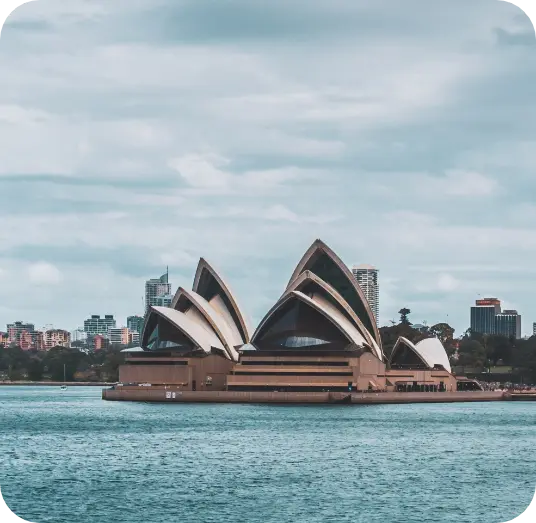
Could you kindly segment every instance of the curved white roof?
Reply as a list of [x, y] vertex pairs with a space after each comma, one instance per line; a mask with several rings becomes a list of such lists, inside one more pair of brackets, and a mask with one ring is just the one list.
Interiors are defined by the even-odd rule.
[[441, 365], [451, 374], [451, 366], [445, 350], [439, 339], [435, 338], [424, 339], [416, 344], [404, 337], [400, 337], [393, 348], [391, 355], [390, 362], [392, 361], [398, 349], [401, 345], [405, 345], [412, 350], [422, 361], [427, 367], [432, 368], [437, 365]]
[[236, 325], [241, 337], [241, 344], [250, 342], [250, 330], [244, 317], [230, 289], [219, 275], [207, 261], [203, 258], [201, 258], [197, 268], [193, 287], [193, 291], [205, 298], [205, 300], [210, 301], [212, 297], [203, 296], [203, 292], [199, 288], [203, 277], [206, 271], [209, 276], [217, 285], [221, 292], [227, 299], [231, 306], [232, 310], [228, 311], [237, 318], [237, 325]]
[[[292, 283], [300, 274], [306, 270], [311, 270], [317, 257], [323, 254], [327, 256], [331, 263], [339, 269], [340, 273], [349, 283], [348, 289], [351, 295], [358, 299], [353, 301], [361, 310], [354, 310], [364, 324], [371, 333], [379, 348], [382, 345], [381, 338], [372, 309], [361, 288], [350, 270], [336, 254], [333, 250], [328, 247], [324, 242], [318, 239], [311, 246], [304, 255], [298, 264], [287, 286], [290, 287]], [[330, 281], [326, 282], [336, 288]], [[349, 302], [349, 298], [345, 300]]]
[[198, 347], [207, 353], [210, 353], [212, 348], [218, 349], [227, 354], [228, 354], [220, 340], [214, 332], [201, 323], [183, 313], [168, 307], [164, 307], [152, 306], [149, 314], [157, 314], [167, 320], [176, 327]]
[[376, 342], [373, 336], [366, 328], [353, 309], [351, 308], [338, 291], [311, 271], [306, 270], [299, 275], [293, 282], [291, 282], [283, 296], [288, 293], [294, 290], [301, 291], [307, 284], [311, 283], [331, 296], [351, 319], [352, 322], [359, 332], [365, 339], [368, 345], [372, 348], [375, 355], [383, 362], [384, 356], [380, 348]]
[[252, 338], [253, 344], [265, 326], [279, 309], [290, 300], [297, 299], [316, 310], [331, 322], [344, 336], [349, 342], [359, 346], [368, 346], [367, 341], [357, 329], [336, 306], [319, 294], [310, 297], [299, 291], [294, 290], [285, 293], [264, 318], [259, 325]]
[[197, 310], [205, 319], [223, 344], [232, 361], [238, 361], [238, 353], [234, 347], [242, 344], [239, 332], [235, 329], [232, 329], [228, 322], [228, 318], [224, 318], [205, 298], [193, 291], [189, 291], [181, 287], [177, 290], [173, 303], [175, 308], [183, 295], [187, 299], [189, 304]]
[[364, 337], [348, 318], [334, 305], [328, 300], [320, 294], [315, 294], [311, 297], [310, 297], [299, 291], [293, 291], [293, 294], [299, 297], [302, 301], [306, 300], [310, 305], [314, 307], [335, 324], [337, 325], [340, 330], [344, 332], [348, 339], [357, 346], [363, 346], [368, 345], [367, 341]]
[[438, 338], [428, 338], [416, 343], [415, 348], [423, 358], [431, 364], [430, 366], [441, 365], [451, 374], [451, 367], [448, 356], [442, 343]]

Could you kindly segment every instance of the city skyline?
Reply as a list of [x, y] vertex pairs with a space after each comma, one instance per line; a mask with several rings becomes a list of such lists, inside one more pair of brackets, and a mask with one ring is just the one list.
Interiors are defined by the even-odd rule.
[[536, 104], [531, 87], [534, 83], [534, 29], [525, 14], [510, 3], [482, 1], [433, 4], [424, 0], [392, 5], [387, 19], [383, 2], [307, 2], [307, 9], [278, 0], [263, 5], [237, 0], [225, 10], [217, 3], [156, 1], [116, 2], [51, 1], [23, 4], [8, 19], [2, 33], [0, 67], [11, 72], [0, 79], [0, 137], [3, 147], [0, 181], [3, 203], [0, 214], [0, 322], [20, 320], [75, 328], [89, 314], [113, 312], [120, 320], [142, 311], [143, 282], [170, 266], [170, 279], [176, 286], [191, 281], [191, 269], [200, 251], [228, 277], [235, 293], [256, 324], [282, 291], [279, 281], [314, 238], [322, 237], [347, 261], [370, 259], [382, 271], [380, 326], [398, 317], [399, 308], [410, 307], [413, 323], [448, 321], [459, 333], [468, 326], [467, 306], [477, 294], [507, 297], [503, 308], [521, 311], [525, 335], [536, 318], [536, 278], [532, 260], [536, 254], [535, 157]]
[[[478, 293], [478, 298], [465, 306], [466, 314], [468, 306], [471, 312], [468, 316], [467, 326], [459, 330], [455, 329], [455, 336], [460, 338], [468, 329], [473, 328], [475, 321], [482, 322], [487, 320], [480, 318], [474, 319], [473, 314], [474, 309], [495, 309], [486, 322], [487, 328], [474, 330], [477, 332], [482, 332], [488, 334], [502, 334], [494, 331], [495, 320], [497, 316], [517, 314], [520, 318], [524, 318], [519, 331], [521, 337], [529, 337], [536, 334], [536, 322], [530, 317], [525, 316], [523, 312], [503, 307], [508, 302], [495, 297], [483, 298]], [[26, 326], [31, 326], [35, 332], [43, 332], [57, 330], [64, 330], [72, 334], [77, 331], [84, 332], [85, 325], [90, 323], [100, 316], [100, 321], [104, 322], [106, 318], [110, 318], [110, 327], [114, 329], [122, 329], [127, 328], [134, 332], [138, 332], [132, 326], [139, 325], [144, 315], [134, 311], [119, 321], [120, 316], [113, 314], [98, 315], [92, 314], [82, 320], [79, 326], [75, 327], [56, 324], [49, 324], [41, 328], [35, 328], [35, 322], [27, 321], [27, 318], [14, 320], [6, 323], [6, 331], [0, 326], [0, 333], [7, 332], [10, 324], [22, 323]], [[421, 326], [425, 325], [429, 327], [437, 323], [443, 322], [443, 320], [435, 322], [425, 318], [422, 322], [415, 319], [412, 311], [409, 318], [413, 325]], [[389, 327], [394, 320], [390, 320], [383, 323], [379, 323], [377, 327]], [[379, 272], [378, 268], [367, 265], [372, 270]], [[355, 277], [354, 269], [360, 266], [353, 266], [351, 269]], [[454, 327], [449, 321], [447, 316], [445, 322]], [[374, 313], [373, 303], [371, 303], [371, 307]], [[395, 318], [399, 318], [398, 311]]]

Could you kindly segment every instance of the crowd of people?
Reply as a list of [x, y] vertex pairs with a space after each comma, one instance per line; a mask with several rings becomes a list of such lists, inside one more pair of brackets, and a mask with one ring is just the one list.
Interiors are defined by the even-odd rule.
[[536, 393], [536, 385], [521, 384], [517, 384], [508, 382], [503, 383], [499, 382], [480, 382], [485, 391], [496, 391], [519, 392], [527, 392]]

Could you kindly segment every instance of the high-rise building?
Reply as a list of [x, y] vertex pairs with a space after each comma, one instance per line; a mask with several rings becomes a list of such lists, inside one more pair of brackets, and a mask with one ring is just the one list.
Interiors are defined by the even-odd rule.
[[154, 298], [152, 306], [166, 307], [170, 307], [172, 303], [173, 299], [173, 295], [171, 294], [167, 294], [159, 296], [158, 296]]
[[44, 333], [44, 347], [48, 350], [54, 347], [60, 346], [65, 347], [69, 347], [71, 342], [71, 336], [69, 332], [64, 330], [58, 329], [52, 329], [54, 330], [49, 330]]
[[87, 341], [88, 337], [88, 333], [84, 331], [84, 330], [81, 326], [70, 333], [71, 337], [71, 343], [76, 342], [83, 342]]
[[517, 339], [521, 339], [521, 317], [516, 310], [505, 310], [495, 316], [495, 330], [494, 334], [496, 334]]
[[142, 333], [144, 324], [144, 318], [140, 316], [130, 316], [128, 317], [127, 318], [127, 325], [128, 329], [132, 332], [136, 332], [140, 334]]
[[20, 343], [21, 334], [35, 332], [35, 328], [34, 324], [27, 324], [20, 321], [15, 322], [7, 325], [7, 329], [8, 341], [11, 344], [16, 344]]
[[352, 268], [352, 272], [364, 293], [365, 296], [373, 312], [377, 326], [379, 321], [379, 290], [378, 271], [375, 267], [365, 264], [357, 265]]
[[106, 315], [102, 318], [98, 315], [92, 315], [90, 318], [84, 321], [84, 331], [90, 336], [96, 335], [98, 334], [107, 336], [109, 329], [116, 327], [116, 321], [113, 315]]
[[108, 337], [110, 344], [119, 345], [125, 345], [125, 346], [129, 344], [129, 329], [126, 327], [122, 327], [120, 328], [111, 328], [108, 333]]
[[0, 345], [7, 345], [8, 343], [8, 336], [7, 332], [0, 332]]
[[495, 316], [501, 312], [501, 302], [496, 298], [477, 299], [475, 306], [471, 307], [471, 316], [470, 327], [472, 332], [484, 334], [495, 334]]
[[167, 270], [160, 278], [147, 280], [145, 284], [145, 314], [151, 306], [170, 306], [168, 305], [160, 305], [166, 301], [158, 298], [171, 296], [171, 285], [169, 282], [169, 274]]
[[533, 325], [533, 336], [536, 336], [536, 322], [534, 322]]
[[134, 344], [139, 345], [140, 341], [140, 333], [136, 332], [133, 332], [129, 331], [129, 344]]
[[36, 350], [44, 350], [46, 349], [45, 340], [45, 333], [42, 331], [34, 331], [30, 333], [32, 340], [32, 348]]
[[96, 334], [90, 338], [91, 347], [96, 351], [102, 350], [108, 348], [109, 344], [109, 340], [104, 336], [100, 334]]

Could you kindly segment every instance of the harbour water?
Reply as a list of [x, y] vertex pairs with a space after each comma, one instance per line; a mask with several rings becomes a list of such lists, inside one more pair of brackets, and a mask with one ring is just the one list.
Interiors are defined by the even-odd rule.
[[59, 387], [0, 387], [0, 485], [5, 501], [18, 516], [35, 523], [123, 523], [334, 522], [371, 523], [426, 522], [505, 523], [523, 512], [532, 500], [536, 486], [536, 403], [526, 402], [350, 406], [302, 406], [175, 404], [151, 404], [102, 401], [100, 387], [71, 387], [62, 392]]

